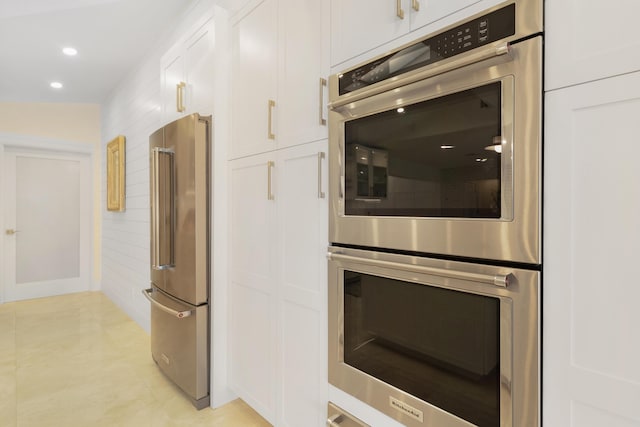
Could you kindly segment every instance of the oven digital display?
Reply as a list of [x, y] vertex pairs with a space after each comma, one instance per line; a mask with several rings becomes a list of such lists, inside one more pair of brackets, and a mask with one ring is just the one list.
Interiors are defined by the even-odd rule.
[[344, 362], [355, 368], [480, 427], [500, 427], [500, 302], [498, 298], [451, 290], [349, 271], [344, 271]]
[[473, 49], [515, 34], [515, 3], [505, 7], [442, 33], [418, 42], [401, 50], [342, 74], [339, 80], [339, 94], [343, 95], [390, 78], [399, 74], [429, 65], [441, 60], [455, 56]]

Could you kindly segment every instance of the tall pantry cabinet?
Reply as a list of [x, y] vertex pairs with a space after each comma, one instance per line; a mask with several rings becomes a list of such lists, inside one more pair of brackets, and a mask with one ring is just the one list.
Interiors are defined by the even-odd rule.
[[640, 339], [640, 311], [636, 308], [640, 295], [635, 266], [640, 249], [640, 169], [637, 164], [640, 154], [640, 37], [635, 29], [640, 3], [627, 0], [615, 0], [606, 3], [571, 0], [546, 1], [545, 25], [546, 55], [544, 211], [543, 376], [543, 426], [618, 427], [640, 426]]
[[229, 383], [233, 390], [271, 423], [278, 426], [323, 426], [326, 419], [327, 385], [326, 315], [327, 311], [326, 293], [327, 203], [326, 78], [328, 74], [328, 7], [324, 0], [265, 0], [250, 2], [234, 19], [232, 31], [232, 134], [229, 165], [230, 181], [230, 270]]

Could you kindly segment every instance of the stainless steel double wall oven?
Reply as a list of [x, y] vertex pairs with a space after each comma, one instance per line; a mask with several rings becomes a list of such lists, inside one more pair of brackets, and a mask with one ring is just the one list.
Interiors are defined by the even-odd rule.
[[330, 195], [329, 306], [329, 382], [408, 426], [539, 426], [539, 296], [541, 263], [542, 0], [516, 0], [503, 3], [399, 49], [330, 77]]

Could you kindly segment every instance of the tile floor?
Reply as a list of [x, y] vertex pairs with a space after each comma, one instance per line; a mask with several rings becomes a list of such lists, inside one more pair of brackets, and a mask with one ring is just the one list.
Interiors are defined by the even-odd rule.
[[236, 400], [220, 408], [196, 411], [189, 402], [158, 370], [151, 358], [148, 334], [100, 292], [87, 292], [63, 296], [0, 304], [0, 426], [5, 427], [20, 427], [151, 426], [269, 427], [270, 425], [241, 400]]

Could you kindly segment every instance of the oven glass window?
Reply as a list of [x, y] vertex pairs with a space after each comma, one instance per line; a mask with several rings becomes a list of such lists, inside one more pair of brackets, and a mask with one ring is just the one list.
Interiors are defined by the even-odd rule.
[[345, 214], [363, 216], [447, 217], [455, 218], [501, 218], [501, 146], [503, 139], [501, 133], [501, 81], [483, 86], [345, 122]]
[[344, 271], [344, 362], [349, 365], [431, 404], [481, 427], [500, 426], [499, 390], [500, 355], [499, 348], [499, 299], [348, 271]]

